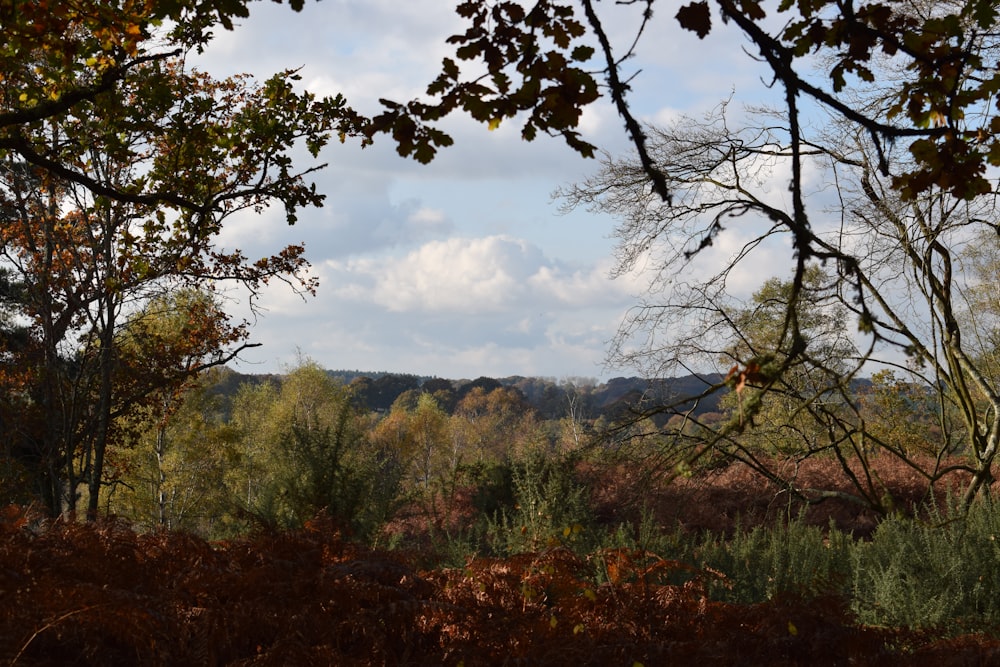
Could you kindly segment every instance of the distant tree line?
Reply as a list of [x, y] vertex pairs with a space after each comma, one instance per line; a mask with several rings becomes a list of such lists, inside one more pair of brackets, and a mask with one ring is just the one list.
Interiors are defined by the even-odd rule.
[[[435, 376], [421, 376], [404, 373], [326, 370], [330, 377], [351, 388], [355, 403], [361, 409], [387, 413], [399, 397], [408, 392], [433, 394], [448, 412], [477, 387], [488, 393], [498, 388], [510, 388], [516, 390], [525, 403], [544, 419], [560, 419], [572, 408], [585, 419], [618, 418], [654, 404], [673, 403], [682, 398], [696, 396], [723, 379], [718, 373], [652, 380], [639, 377], [617, 377], [602, 382], [591, 378], [579, 377], [560, 379], [545, 377], [508, 376], [495, 378], [481, 376], [475, 379], [447, 379]], [[215, 378], [209, 392], [225, 397], [234, 396], [241, 385], [281, 380], [278, 374], [244, 374], [227, 368]], [[700, 401], [680, 402], [679, 409], [690, 409], [697, 415], [718, 410], [722, 395], [713, 394]]]

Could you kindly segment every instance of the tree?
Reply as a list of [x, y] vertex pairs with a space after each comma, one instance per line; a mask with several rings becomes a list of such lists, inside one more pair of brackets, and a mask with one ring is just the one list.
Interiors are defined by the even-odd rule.
[[451, 419], [452, 455], [452, 467], [457, 468], [460, 463], [505, 463], [528, 452], [543, 449], [540, 445], [545, 439], [535, 412], [517, 389], [500, 386], [489, 390], [477, 385], [466, 393], [458, 403]]
[[234, 404], [232, 423], [238, 433], [234, 462], [227, 474], [226, 482], [240, 514], [268, 527], [300, 527], [319, 513], [325, 513], [361, 537], [369, 537], [386, 521], [395, 507], [403, 469], [396, 454], [369, 441], [364, 417], [356, 408], [351, 391], [334, 380], [313, 361], [304, 360], [284, 376], [279, 386], [268, 384], [242, 387]]
[[[985, 371], [981, 341], [965, 312], [983, 281], [969, 261], [974, 243], [990, 254], [997, 252], [994, 202], [982, 174], [992, 157], [994, 114], [982, 97], [996, 79], [992, 68], [994, 10], [985, 4], [869, 5], [849, 16], [816, 13], [828, 3], [799, 7], [804, 15], [767, 38], [762, 15], [749, 17], [720, 1], [721, 10], [754, 41], [786, 90], [785, 107], [754, 114], [766, 123], [732, 127], [725, 103], [703, 120], [686, 118], [667, 128], [647, 128], [648, 156], [674, 198], [661, 202], [646, 183], [648, 167], [642, 159], [605, 159], [601, 174], [566, 193], [571, 205], [590, 205], [620, 216], [619, 271], [629, 270], [641, 259], [656, 266], [650, 299], [633, 312], [616, 343], [623, 356], [658, 370], [723, 352], [705, 345], [754, 323], [734, 320], [724, 307], [735, 274], [763, 249], [780, 252], [789, 236], [793, 273], [771, 316], [773, 334], [749, 359], [737, 355], [728, 382], [740, 394], [785, 392], [802, 362], [824, 370], [830, 392], [847, 384], [867, 363], [906, 369], [937, 396], [938, 424], [953, 431], [939, 439], [929, 468], [869, 431], [846, 393], [822, 414], [829, 438], [858, 455], [844, 466], [863, 465], [854, 482], [868, 502], [873, 502], [864, 453], [874, 446], [901, 456], [931, 483], [957, 470], [970, 473], [967, 502], [989, 485], [1000, 439], [998, 388]], [[823, 296], [857, 322], [864, 343], [838, 368], [822, 360], [808, 316], [816, 292], [808, 283], [817, 263], [831, 272]], [[737, 222], [748, 240], [723, 267], [698, 267], [697, 259]], [[822, 36], [836, 54], [817, 63], [832, 76], [833, 91], [818, 88], [800, 56], [811, 49], [830, 56]], [[746, 400], [737, 421], [716, 430], [717, 443], [731, 442], [767, 403]], [[766, 187], [776, 174], [791, 174], [789, 191]], [[945, 461], [959, 432], [964, 462]], [[811, 109], [811, 127], [803, 125], [803, 100], [811, 97], [821, 105]], [[929, 62], [945, 68], [943, 78], [931, 79]], [[896, 32], [902, 25], [925, 30], [909, 36]], [[876, 59], [873, 48], [899, 58]], [[842, 76], [850, 71], [857, 77], [848, 87]], [[827, 184], [834, 184], [834, 197], [822, 196]], [[819, 404], [806, 400], [799, 411]], [[741, 6], [757, 13], [756, 2]], [[686, 279], [674, 284], [681, 269]], [[630, 350], [625, 344], [645, 340]]]
[[[723, 366], [729, 366], [733, 389], [721, 402], [734, 415], [737, 426], [753, 425], [739, 434], [740, 453], [755, 464], [761, 463], [757, 457], [761, 455], [795, 455], [803, 457], [837, 448], [849, 440], [850, 431], [845, 432], [838, 418], [829, 418], [847, 408], [853, 388], [843, 381], [853, 376], [850, 360], [858, 355], [847, 333], [845, 311], [837, 302], [835, 284], [819, 266], [811, 266], [807, 272], [795, 314], [804, 337], [809, 341], [808, 347], [789, 361], [790, 350], [782, 348], [781, 341], [786, 319], [787, 305], [794, 288], [791, 280], [769, 279], [754, 293], [750, 305], [729, 311], [721, 310], [717, 316], [729, 322], [731, 339], [720, 360]], [[787, 368], [764, 390], [750, 385], [756, 384], [754, 375], [767, 376], [774, 367], [786, 364]]]
[[[225, 449], [229, 433], [218, 414], [216, 400], [206, 394], [206, 386], [215, 376], [207, 371], [216, 369], [216, 362], [228, 358], [220, 352], [224, 346], [241, 338], [242, 332], [233, 329], [217, 298], [213, 293], [195, 289], [182, 289], [153, 298], [128, 318], [124, 328], [115, 338], [114, 370], [106, 386], [113, 391], [112, 423], [116, 437], [106, 442], [116, 457], [155, 461], [155, 474], [149, 472], [143, 483], [153, 490], [156, 500], [156, 524], [165, 526], [186, 520], [188, 513], [200, 519], [201, 496], [218, 496], [222, 452], [209, 452], [213, 446]], [[204, 479], [197, 483], [189, 469], [206, 471]], [[145, 450], [131, 457], [132, 449]], [[92, 498], [101, 490], [89, 489]], [[180, 483], [172, 477], [180, 475], [184, 481]], [[186, 492], [177, 492], [186, 485]]]
[[415, 482], [426, 491], [430, 490], [431, 483], [446, 475], [448, 469], [449, 435], [448, 415], [443, 411], [437, 401], [431, 394], [420, 393], [413, 409], [408, 409], [405, 394], [400, 396], [405, 400], [395, 402], [388, 418], [377, 427], [377, 434], [395, 434], [392, 448], [407, 465]]
[[433, 378], [421, 384], [420, 391], [432, 395], [444, 411], [450, 414], [454, 412], [458, 399], [452, 381], [439, 378]]
[[399, 396], [405, 392], [419, 389], [419, 381], [416, 376], [403, 374], [385, 374], [375, 379], [362, 376], [352, 381], [352, 386], [359, 403], [370, 409], [382, 412], [389, 411]]
[[[490, 127], [518, 118], [526, 141], [542, 133], [559, 135], [584, 156], [596, 153], [577, 130], [583, 109], [600, 97], [602, 85], [621, 115], [637, 152], [637, 175], [663, 203], [684, 197], [684, 170], [655, 160], [647, 132], [630, 108], [627, 91], [637, 83], [625, 68], [638, 40], [612, 45], [594, 0], [538, 0], [530, 4], [469, 0], [455, 6], [469, 27], [449, 40], [455, 48], [422, 99], [403, 103], [385, 100], [383, 112], [367, 120], [338, 100], [319, 101], [293, 92], [284, 76], [263, 88], [264, 103], [236, 113], [231, 132], [200, 132], [217, 126], [200, 113], [207, 108], [230, 117], [197, 94], [192, 105], [183, 103], [197, 83], [173, 80], [169, 61], [206, 44], [214, 26], [232, 27], [232, 18], [247, 15], [242, 0], [125, 2], [113, 7], [92, 0], [66, 5], [8, 0], [0, 5], [6, 40], [0, 48], [0, 149], [13, 165], [29, 164], [50, 181], [56, 179], [121, 205], [170, 211], [190, 237], [203, 240], [218, 230], [216, 214], [241, 201], [249, 207], [281, 200], [293, 222], [297, 207], [317, 202], [318, 195], [292, 173], [284, 148], [297, 137], [315, 152], [331, 133], [362, 136], [366, 143], [382, 133], [390, 134], [400, 153], [426, 162], [453, 139], [435, 125], [452, 112], [463, 111]], [[841, 134], [863, 141], [868, 183], [879, 182], [875, 207], [893, 198], [903, 202], [942, 195], [957, 202], [973, 201], [992, 191], [986, 168], [1000, 164], [1000, 122], [994, 112], [1000, 80], [992, 59], [997, 11], [993, 3], [977, 0], [931, 3], [782, 2], [774, 10], [757, 0], [699, 0], [679, 8], [678, 24], [701, 37], [717, 28], [712, 13], [741, 32], [784, 90], [780, 136], [774, 144], [790, 166], [790, 205], [783, 208], [743, 199], [711, 222], [685, 251], [696, 255], [724, 231], [728, 216], [757, 212], [776, 229], [790, 234], [794, 269], [781, 344], [790, 352], [765, 380], [777, 378], [808, 345], [794, 315], [811, 262], [829, 261], [854, 295], [846, 298], [868, 328], [880, 308], [853, 248], [830, 241], [807, 210], [804, 169], [813, 149], [803, 116], [820, 108], [845, 126]], [[87, 162], [77, 130], [50, 134], [50, 124], [71, 128], [76, 121], [104, 133], [100, 150], [121, 159], [116, 130], [152, 129], [144, 146], [161, 149], [160, 129], [173, 144], [126, 183], [100, 178], [88, 171]], [[265, 188], [259, 199], [240, 199], [247, 192], [214, 188], [219, 171], [199, 169], [192, 157], [235, 156], [251, 167], [274, 166], [274, 180], [255, 180]], [[979, 459], [973, 493], [985, 483], [1000, 439], [998, 424], [986, 426], [967, 389], [953, 394], [970, 428], [970, 445]], [[961, 384], [966, 374], [987, 403], [993, 394], [960, 353], [949, 362], [936, 343], [918, 354], [941, 361], [933, 370]], [[649, 28], [654, 1], [627, 2], [640, 12], [638, 38]], [[896, 77], [887, 85], [879, 75], [884, 56], [896, 64]], [[950, 261], [934, 242], [924, 248], [938, 263]], [[954, 307], [942, 316], [946, 331], [953, 331]], [[887, 314], [888, 327], [876, 339], [889, 339], [897, 326]], [[247, 173], [226, 162], [225, 175], [236, 178]], [[878, 87], [878, 105], [863, 94]], [[857, 154], [839, 165], [859, 167]], [[173, 122], [157, 125], [165, 108]], [[586, 71], [597, 59], [600, 74]], [[910, 159], [896, 159], [904, 147]], [[153, 218], [168, 228], [174, 221]]]
[[899, 457], [909, 457], [917, 453], [924, 452], [936, 457], [946, 454], [959, 443], [942, 441], [945, 434], [952, 434], [952, 429], [940, 426], [936, 421], [939, 411], [936, 407], [936, 392], [922, 382], [897, 376], [897, 371], [886, 369], [872, 374], [870, 387], [859, 392], [859, 411], [866, 423], [866, 433], [877, 443], [879, 448], [899, 453]]
[[[161, 181], [154, 173], [138, 187], [125, 187], [120, 183], [100, 182], [74, 155], [62, 152], [67, 143], [54, 143], [39, 129], [53, 121], [90, 118], [110, 128], [112, 119], [131, 114], [136, 122], [153, 106], [177, 102], [178, 89], [169, 78], [148, 76], [149, 68], [160, 71], [168, 61], [178, 62], [188, 51], [204, 49], [218, 27], [233, 30], [233, 20], [249, 16], [247, 0], [152, 0], [146, 3], [129, 0], [112, 5], [98, 0], [83, 0], [74, 4], [5, 0], [0, 5], [0, 19], [4, 27], [4, 41], [0, 48], [0, 84], [3, 93], [0, 108], [0, 151], [18, 161], [84, 187], [93, 193], [122, 202], [154, 207], [165, 205], [209, 215], [226, 197], [216, 200], [187, 196], [191, 194]], [[292, 9], [302, 9], [303, 0], [291, 0]], [[282, 116], [280, 105], [274, 107], [276, 119]], [[295, 113], [293, 103], [287, 113]]]
[[[997, 6], [977, 0], [930, 3], [781, 2], [775, 9], [756, 0], [697, 0], [681, 7], [675, 16], [681, 27], [702, 37], [719, 28], [714, 16], [738, 31], [769, 69], [784, 98], [774, 126], [729, 130], [722, 113], [704, 123], [689, 118], [661, 135], [637, 121], [626, 96], [641, 80], [627, 72], [628, 57], [648, 33], [654, 2], [630, 2], [640, 13], [637, 39], [612, 45], [594, 0], [567, 1], [541, 0], [528, 5], [471, 0], [456, 7], [469, 28], [451, 38], [458, 60], [474, 62], [474, 67], [459, 67], [455, 58], [444, 58], [441, 74], [427, 90], [432, 102], [391, 103], [371, 127], [403, 137], [399, 151], [425, 161], [451, 140], [432, 125], [457, 108], [489, 126], [520, 117], [525, 140], [543, 132], [558, 134], [585, 156], [596, 151], [575, 130], [582, 109], [596, 99], [601, 86], [583, 68], [596, 54], [607, 92], [622, 117], [636, 150], [635, 160], [622, 166], [616, 186], [573, 195], [624, 216], [621, 270], [649, 254], [663, 269], [650, 294], [673, 293], [668, 304], [647, 303], [632, 314], [617, 343], [648, 335], [628, 359], [648, 361], [647, 370], [662, 371], [665, 363], [689, 365], [681, 350], [696, 348], [705, 328], [692, 325], [665, 345], [658, 324], [685, 325], [694, 311], [715, 312], [733, 268], [776, 233], [789, 234], [793, 272], [775, 349], [783, 351], [769, 368], [745, 367], [733, 371], [734, 385], [759, 384], [769, 389], [807, 352], [810, 342], [797, 317], [807, 274], [817, 261], [830, 267], [841, 288], [840, 303], [858, 318], [871, 346], [850, 362], [856, 370], [885, 347], [901, 349], [930, 370], [920, 380], [942, 392], [940, 403], [951, 402], [960, 414], [973, 478], [965, 496], [970, 499], [992, 480], [992, 463], [1000, 447], [1000, 410], [995, 386], [984, 375], [958, 326], [959, 305], [971, 286], [953, 284], [954, 252], [978, 225], [987, 235], [996, 228], [975, 209], [991, 206], [988, 167], [1000, 165], [1000, 122], [996, 113], [1000, 75], [995, 65]], [[732, 262], [704, 281], [672, 281], [735, 220], [756, 219], [759, 231]], [[806, 171], [818, 162], [855, 187], [841, 205], [843, 227], [822, 225], [815, 205], [809, 204]], [[778, 165], [789, 174], [787, 203], [766, 196], [753, 178]], [[849, 147], [811, 131], [806, 117], [825, 113], [837, 137], [849, 137]], [[923, 329], [904, 305], [911, 296], [929, 309], [931, 326]], [[855, 427], [843, 421], [840, 430], [846, 437]], [[607, 161], [605, 177], [617, 166]]]
[[230, 422], [239, 435], [235, 447], [234, 463], [226, 472], [224, 482], [231, 501], [233, 515], [239, 525], [243, 525], [247, 519], [266, 514], [264, 510], [269, 503], [269, 495], [273, 490], [273, 465], [279, 457], [275, 451], [280, 434], [280, 425], [269, 419], [269, 408], [278, 401], [278, 383], [269, 381], [257, 384], [241, 384], [233, 401]]
[[106, 499], [111, 512], [147, 529], [161, 528], [188, 531], [208, 537], [219, 537], [223, 532], [223, 523], [229, 510], [224, 481], [226, 473], [237, 459], [237, 431], [222, 419], [220, 397], [209, 392], [216, 376], [210, 370], [188, 383], [185, 391], [159, 397], [161, 401], [151, 402], [133, 416], [129, 428], [136, 434], [127, 447], [111, 447], [108, 454], [112, 483]]
[[[898, 185], [912, 194], [936, 184], [963, 198], [989, 190], [984, 167], [999, 160], [990, 114], [977, 116], [983, 122], [970, 126], [975, 110], [989, 110], [998, 81], [986, 54], [997, 12], [992, 3], [972, 0], [909, 6], [872, 2], [857, 6], [822, 0], [806, 3], [782, 3], [773, 11], [758, 0], [698, 0], [681, 7], [676, 16], [679, 26], [702, 38], [714, 29], [713, 13], [746, 37], [783, 87], [792, 133], [793, 162], [801, 167], [800, 100], [812, 100], [864, 131], [876, 143], [880, 157], [891, 142], [908, 141], [915, 159], [914, 169], [898, 176]], [[611, 43], [595, 1], [538, 0], [526, 6], [519, 3], [471, 0], [456, 4], [456, 12], [469, 24], [465, 32], [448, 38], [456, 53], [443, 59], [440, 75], [427, 87], [427, 99], [400, 103], [384, 99], [385, 111], [371, 119], [345, 113], [346, 127], [371, 138], [380, 133], [391, 133], [401, 153], [426, 162], [453, 139], [433, 125], [452, 112], [463, 111], [491, 128], [511, 118], [521, 119], [523, 139], [532, 140], [541, 132], [560, 135], [575, 149], [590, 157], [595, 150], [576, 130], [583, 109], [600, 97], [601, 86], [587, 66], [596, 56], [607, 91], [625, 122], [644, 172], [663, 201], [673, 197], [665, 174], [648, 155], [645, 131], [632, 112], [626, 95], [635, 83], [625, 67], [652, 18], [653, 1], [629, 2], [639, 10], [637, 37], [621, 46]], [[8, 3], [2, 6], [7, 40], [0, 58], [5, 78], [17, 92], [18, 106], [0, 118], [0, 128], [12, 129], [0, 147], [18, 151], [30, 162], [38, 152], [15, 135], [26, 124], [47, 119], [111, 89], [142, 63], [168, 58], [177, 50], [203, 47], [217, 23], [231, 29], [233, 18], [248, 15], [245, 1], [130, 3], [112, 10], [97, 2], [51, 11], [47, 4]], [[866, 109], [852, 103], [850, 84], [873, 83], [880, 53], [898, 60], [902, 74], [888, 94], [886, 107]], [[792, 181], [797, 219], [791, 229], [804, 262], [815, 253], [800, 198], [801, 172], [795, 168]], [[159, 51], [154, 26], [173, 25]], [[30, 67], [22, 55], [37, 52], [41, 68]], [[821, 77], [815, 77], [816, 56], [826, 57]], [[303, 0], [292, 0], [292, 8], [300, 9]]]
[[[718, 28], [712, 13], [743, 36], [783, 89], [792, 166], [792, 213], [789, 227], [801, 263], [828, 252], [812, 235], [802, 196], [802, 160], [807, 146], [801, 134], [803, 108], [811, 101], [854, 126], [875, 143], [879, 169], [887, 175], [885, 156], [895, 143], [905, 144], [914, 158], [909, 168], [894, 175], [894, 185], [910, 197], [936, 185], [963, 200], [992, 191], [985, 168], [1000, 163], [1000, 126], [991, 114], [1000, 80], [989, 57], [998, 10], [993, 3], [980, 0], [954, 0], [944, 3], [842, 3], [832, 0], [780, 4], [774, 9], [759, 0], [697, 0], [681, 7], [675, 15], [680, 27], [702, 38]], [[648, 150], [646, 130], [632, 112], [627, 93], [638, 84], [626, 64], [640, 42], [651, 38], [654, 0], [625, 3], [636, 7], [638, 27], [633, 37], [622, 44], [612, 43], [595, 0], [540, 0], [527, 4], [471, 0], [457, 4], [456, 11], [467, 23], [467, 30], [448, 39], [456, 46], [455, 57], [444, 57], [440, 74], [427, 88], [428, 99], [401, 103], [384, 100], [385, 110], [366, 127], [366, 134], [392, 133], [401, 153], [426, 162], [453, 139], [433, 124], [458, 109], [492, 128], [509, 119], [522, 122], [522, 138], [531, 141], [540, 132], [559, 135], [584, 156], [593, 156], [596, 150], [576, 130], [583, 109], [600, 97], [601, 86], [586, 66], [596, 59], [606, 92], [622, 117], [635, 148], [641, 171], [660, 200], [670, 201], [675, 193], [668, 181], [670, 173], [657, 164]], [[900, 64], [882, 107], [856, 105], [855, 88], [875, 83], [882, 55]], [[474, 65], [460, 68], [459, 60]]]
[[292, 224], [300, 207], [321, 205], [323, 197], [306, 178], [316, 167], [296, 169], [290, 154], [302, 144], [315, 156], [334, 132], [347, 132], [351, 114], [340, 97], [320, 99], [294, 90], [297, 74], [287, 70], [258, 85], [245, 76], [219, 81], [185, 67], [184, 54], [207, 43], [214, 22], [231, 28], [231, 17], [245, 15], [244, 3], [129, 3], [113, 12], [99, 2], [47, 8], [48, 2], [3, 4], [7, 40], [0, 53], [0, 212], [0, 261], [18, 285], [18, 298], [10, 306], [27, 327], [16, 346], [5, 346], [12, 360], [7, 391], [31, 406], [33, 431], [9, 434], [20, 442], [12, 447], [31, 459], [42, 498], [52, 514], [76, 508], [78, 483], [85, 482], [89, 490], [88, 517], [96, 516], [107, 447], [117, 419], [152, 392], [235, 356], [248, 336], [247, 323], [220, 324], [212, 345], [201, 339], [198, 363], [147, 366], [139, 390], [136, 373], [123, 373], [120, 340], [129, 314], [166, 291], [195, 286], [211, 290], [230, 281], [249, 289], [251, 305], [267, 282], [280, 279], [305, 295], [314, 289], [301, 246], [291, 245], [261, 260], [248, 258], [238, 249], [218, 248], [217, 238], [225, 221], [240, 212], [281, 204]]
[[[996, 114], [1000, 81], [994, 62], [997, 15], [995, 3], [971, 0], [930, 3], [842, 3], [826, 0], [803, 3], [782, 2], [774, 9], [757, 0], [699, 0], [682, 6], [675, 16], [681, 27], [701, 37], [718, 28], [712, 13], [740, 32], [783, 90], [780, 137], [768, 146], [781, 152], [789, 173], [789, 206], [782, 208], [740, 198], [732, 207], [724, 206], [699, 235], [689, 235], [682, 255], [691, 256], [708, 247], [725, 228], [727, 217], [756, 211], [776, 229], [790, 234], [794, 268], [785, 335], [795, 353], [807, 343], [796, 326], [794, 310], [810, 261], [832, 261], [846, 284], [859, 288], [864, 280], [852, 251], [823, 237], [807, 210], [804, 170], [813, 150], [803, 114], [829, 113], [841, 133], [867, 141], [868, 169], [902, 200], [911, 201], [924, 194], [943, 194], [957, 202], [972, 201], [993, 191], [986, 168], [1000, 164], [1000, 123]], [[456, 7], [469, 28], [451, 38], [458, 60], [475, 62], [473, 78], [466, 78], [454, 58], [443, 59], [441, 75], [427, 88], [432, 102], [391, 103], [371, 127], [403, 136], [399, 152], [430, 160], [436, 147], [451, 141], [431, 124], [458, 108], [492, 127], [508, 119], [522, 118], [522, 137], [531, 141], [539, 131], [558, 134], [585, 156], [595, 152], [575, 130], [582, 109], [598, 97], [599, 84], [582, 66], [596, 55], [603, 69], [605, 89], [624, 120], [637, 154], [633, 178], [652, 187], [652, 197], [667, 205], [685, 197], [693, 175], [683, 161], [657, 160], [647, 131], [632, 113], [626, 94], [639, 83], [626, 71], [628, 60], [650, 24], [654, 2], [630, 2], [641, 14], [636, 38], [621, 46], [611, 43], [594, 0], [574, 2], [540, 0], [525, 7], [518, 3], [471, 0]], [[728, 155], [724, 150], [708, 150], [700, 166], [704, 175], [705, 161]], [[861, 317], [868, 321], [870, 302], [860, 293]], [[748, 158], [739, 141], [730, 145], [734, 157]], [[892, 78], [883, 78], [887, 61], [893, 67]], [[687, 121], [696, 132], [710, 126]], [[897, 159], [900, 149], [908, 152], [908, 159]], [[751, 150], [756, 159], [768, 153]]]

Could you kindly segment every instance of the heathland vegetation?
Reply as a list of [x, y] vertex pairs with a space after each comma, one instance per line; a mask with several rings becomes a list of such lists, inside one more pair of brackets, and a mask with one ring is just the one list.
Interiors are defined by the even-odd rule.
[[[29, 494], [29, 471], [6, 459], [5, 494], [23, 503], [5, 511], [0, 544], [5, 649], [14, 664], [241, 664], [493, 664], [507, 659], [539, 664], [651, 664], [696, 659], [722, 665], [737, 659], [782, 664], [969, 664], [999, 652], [999, 513], [987, 502], [964, 507], [957, 492], [969, 474], [957, 472], [934, 484], [892, 455], [872, 455], [867, 472], [878, 481], [879, 504], [865, 504], [834, 453], [795, 460], [776, 439], [754, 445], [758, 457], [796, 467], [796, 489], [768, 479], [739, 461], [716, 455], [676, 459], [677, 439], [712, 437], [696, 423], [721, 424], [745, 409], [726, 392], [717, 406], [690, 406], [680, 418], [643, 414], [644, 400], [660, 405], [678, 389], [722, 377], [656, 383], [622, 378], [604, 383], [517, 377], [453, 381], [404, 375], [329, 372], [306, 360], [284, 375], [244, 377], [224, 368], [204, 373], [167, 416], [153, 410], [132, 425], [130, 446], [110, 448], [99, 522], [51, 516]], [[859, 412], [929, 465], [926, 392], [885, 376], [856, 387]], [[882, 410], [903, 396], [906, 413]]]
[[[467, 1], [455, 4], [466, 31], [450, 37], [441, 70], [418, 101], [380, 100], [381, 112], [363, 116], [338, 95], [317, 99], [290, 69], [259, 83], [244, 75], [218, 80], [185, 60], [250, 11], [246, 0], [0, 0], [0, 494], [0, 651], [9, 664], [822, 664], [980, 664], [998, 659], [998, 515], [991, 500], [1000, 441], [1000, 249], [995, 170], [1000, 166], [1000, 8], [990, 0], [879, 2], [697, 0], [680, 7], [665, 45], [730, 26], [768, 74], [776, 105], [738, 114], [728, 100], [706, 115], [657, 126], [642, 123], [630, 106], [629, 56], [654, 33], [653, 0], [616, 3], [636, 17], [636, 35], [609, 32], [593, 0]], [[224, 367], [249, 345], [252, 319], [231, 319], [223, 295], [238, 288], [254, 311], [265, 285], [283, 282], [302, 295], [315, 290], [300, 244], [254, 260], [219, 241], [230, 217], [276, 207], [288, 222], [325, 199], [309, 178], [331, 141], [391, 141], [400, 154], [425, 163], [454, 141], [439, 125], [448, 114], [467, 114], [490, 129], [517, 122], [526, 141], [553, 134], [587, 158], [598, 154], [578, 129], [584, 109], [604, 95], [626, 125], [634, 154], [602, 157], [596, 175], [561, 192], [563, 202], [616, 216], [617, 275], [645, 267], [652, 281], [611, 346], [610, 361], [663, 381], [458, 380], [332, 373], [307, 360], [275, 378], [239, 378]], [[735, 255], [711, 259], [709, 248], [738, 230]], [[787, 275], [761, 275], [777, 256], [787, 258]], [[760, 283], [752, 297], [733, 291], [749, 277]]]

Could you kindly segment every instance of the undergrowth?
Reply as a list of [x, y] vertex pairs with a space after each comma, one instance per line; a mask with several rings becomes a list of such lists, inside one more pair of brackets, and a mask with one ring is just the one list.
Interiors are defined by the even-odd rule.
[[381, 536], [394, 550], [378, 549], [344, 538], [341, 517], [314, 519], [298, 530], [272, 530], [218, 543], [180, 532], [137, 533], [119, 520], [93, 524], [42, 520], [14, 506], [0, 514], [0, 665], [625, 665], [702, 664], [931, 665], [1000, 664], [1000, 508], [983, 501], [967, 510], [946, 501], [912, 517], [892, 516], [855, 536], [832, 519], [824, 526], [807, 514], [745, 524], [735, 517], [723, 530], [693, 530], [648, 506], [615, 522], [596, 510], [592, 490], [572, 460], [530, 458], [480, 471], [480, 495], [468, 494], [474, 510], [424, 532], [422, 543], [401, 532]]
[[[408, 553], [373, 550], [344, 540], [330, 521], [315, 520], [301, 530], [269, 533], [218, 544], [180, 533], [137, 534], [121, 522], [36, 524], [22, 511], [10, 507], [0, 522], [0, 658], [7, 665], [495, 665], [817, 664], [916, 665], [985, 664], [1000, 659], [1000, 642], [986, 634], [943, 637], [901, 617], [879, 617], [873, 610], [924, 595], [937, 580], [941, 601], [965, 600], [936, 610], [914, 606], [912, 610], [935, 622], [957, 612], [964, 628], [994, 627], [995, 611], [995, 511], [986, 507], [961, 521], [945, 512], [926, 524], [890, 520], [866, 543], [796, 523], [771, 531], [756, 529], [719, 541], [659, 530], [651, 520], [615, 532], [621, 542], [581, 554], [561, 545], [513, 555], [471, 558], [460, 567], [417, 568]], [[901, 585], [880, 588], [883, 572], [895, 572]], [[942, 529], [948, 537], [938, 545], [932, 536]]]
[[858, 543], [851, 551], [851, 567], [853, 575], [853, 609], [862, 621], [872, 624], [921, 628], [949, 628], [951, 634], [960, 631], [997, 633], [1000, 628], [1000, 523], [1000, 508], [988, 501], [972, 505], [966, 512], [951, 502], [942, 509], [931, 507], [925, 519], [919, 520], [891, 517], [882, 522], [870, 543]]

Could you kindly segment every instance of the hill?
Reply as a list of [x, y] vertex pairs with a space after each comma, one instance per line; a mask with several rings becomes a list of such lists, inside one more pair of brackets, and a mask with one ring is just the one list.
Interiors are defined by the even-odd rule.
[[[452, 379], [383, 371], [327, 370], [328, 374], [346, 385], [354, 385], [362, 407], [375, 411], [388, 411], [396, 400], [407, 391], [454, 392], [453, 405], [474, 387], [481, 387], [487, 391], [500, 387], [516, 389], [528, 404], [544, 419], [559, 419], [571, 411], [579, 418], [591, 419], [620, 417], [632, 411], [659, 405], [671, 405], [702, 394], [712, 385], [722, 381], [720, 374], [692, 375], [674, 378], [648, 379], [637, 377], [619, 377], [600, 382], [592, 378], [557, 379], [544, 377], [511, 376], [498, 378]], [[264, 382], [280, 382], [282, 376], [271, 374], [244, 374], [227, 368], [220, 371], [211, 391], [225, 399], [233, 398], [242, 384], [258, 384]], [[717, 411], [723, 390], [696, 401], [688, 400], [677, 405], [678, 410], [691, 410], [696, 415]]]

